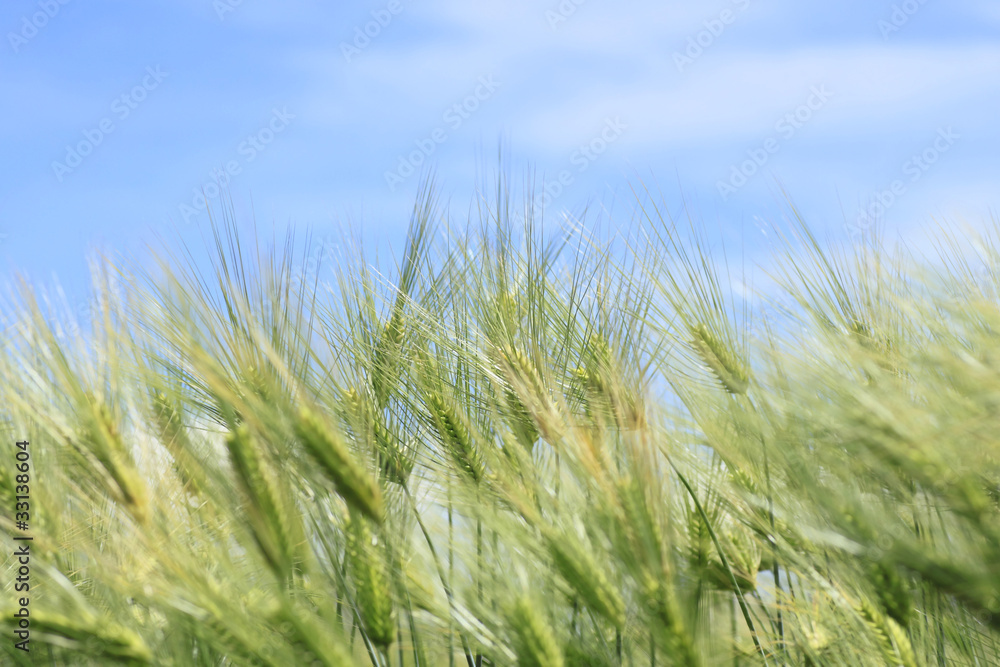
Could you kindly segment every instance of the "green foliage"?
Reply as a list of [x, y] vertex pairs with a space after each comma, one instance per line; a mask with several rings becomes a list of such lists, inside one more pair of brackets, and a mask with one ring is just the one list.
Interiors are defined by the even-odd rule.
[[[88, 330], [73, 334], [57, 305], [39, 288], [24, 284], [7, 315], [0, 398], [6, 442], [31, 441], [32, 655], [2, 646], [10, 664], [321, 665], [876, 665], [997, 664], [1000, 660], [1000, 352], [1000, 229], [966, 243], [945, 235], [940, 260], [921, 263], [870, 241], [848, 250], [822, 248], [801, 221], [781, 237], [771, 298], [790, 305], [765, 322], [728, 291], [728, 266], [695, 229], [687, 237], [662, 209], [640, 198], [640, 224], [625, 242], [602, 241], [579, 224], [546, 238], [529, 200], [517, 206], [502, 176], [493, 201], [483, 200], [479, 232], [446, 233], [430, 187], [417, 200], [401, 267], [382, 275], [363, 263], [363, 248], [346, 249], [329, 285], [296, 272], [291, 237], [278, 249], [248, 248], [228, 219], [213, 228], [213, 270], [200, 274], [189, 258], [164, 257], [155, 270], [96, 264], [94, 316]], [[19, 531], [10, 519], [17, 481], [8, 462], [0, 470], [0, 531], [9, 554]], [[4, 635], [12, 637], [13, 567], [9, 565], [0, 606]]]

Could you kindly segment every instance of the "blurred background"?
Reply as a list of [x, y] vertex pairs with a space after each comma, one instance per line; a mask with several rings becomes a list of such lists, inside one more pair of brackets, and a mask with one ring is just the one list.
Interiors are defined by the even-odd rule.
[[260, 0], [176, 0], [135, 3], [71, 0], [10, 0], [0, 11], [0, 254], [6, 263], [5, 281], [16, 269], [42, 285], [59, 278], [71, 301], [86, 294], [88, 252], [140, 257], [148, 244], [201, 247], [210, 216], [230, 195], [239, 225], [270, 237], [292, 228], [313, 233], [310, 256], [335, 257], [338, 229], [352, 228], [371, 246], [399, 252], [421, 179], [433, 172], [454, 224], [463, 225], [498, 168], [498, 152], [516, 184], [530, 183], [552, 229], [581, 214], [628, 226], [636, 198], [632, 189], [650, 188], [674, 215], [687, 214], [746, 264], [765, 262], [775, 226], [789, 215], [789, 199], [822, 238], [849, 244], [878, 219], [890, 238], [920, 249], [925, 230], [943, 221], [982, 227], [993, 215], [1000, 173], [1000, 88], [1000, 5], [994, 0], [846, 0], [836, 3], [751, 0], [610, 3], [599, 0], [377, 0], [353, 3], [279, 2]]

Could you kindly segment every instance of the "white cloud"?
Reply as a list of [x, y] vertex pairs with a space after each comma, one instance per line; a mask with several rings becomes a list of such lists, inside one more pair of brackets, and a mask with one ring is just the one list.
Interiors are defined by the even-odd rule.
[[944, 96], [953, 107], [964, 95], [973, 96], [981, 94], [983, 82], [1000, 78], [1000, 47], [928, 47], [909, 49], [870, 47], [850, 47], [807, 51], [791, 54], [744, 54], [731, 61], [708, 63], [694, 76], [657, 85], [645, 80], [623, 84], [608, 80], [594, 81], [572, 98], [547, 108], [525, 108], [521, 113], [522, 124], [529, 129], [525, 140], [538, 148], [565, 146], [579, 140], [596, 120], [613, 113], [628, 118], [633, 128], [627, 141], [653, 142], [661, 146], [689, 145], [696, 142], [724, 143], [772, 133], [774, 122], [806, 101], [811, 86], [823, 84], [834, 94], [828, 106], [816, 113], [818, 131], [851, 132], [866, 135], [901, 129], [898, 121], [938, 109]]

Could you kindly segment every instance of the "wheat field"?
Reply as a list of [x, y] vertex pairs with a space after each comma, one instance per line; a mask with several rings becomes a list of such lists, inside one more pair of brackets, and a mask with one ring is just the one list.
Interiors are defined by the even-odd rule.
[[8, 555], [17, 550], [15, 441], [30, 441], [30, 653], [15, 647], [18, 560], [6, 557], [2, 599], [5, 665], [370, 665], [374, 666], [587, 665], [996, 665], [1000, 654], [1000, 223], [975, 237], [941, 229], [936, 257], [921, 260], [873, 235], [853, 247], [823, 243], [794, 218], [767, 267], [774, 285], [762, 310], [731, 294], [731, 269], [689, 219], [676, 219], [639, 190], [638, 220], [618, 236], [542, 224], [530, 198], [517, 198], [502, 177], [461, 225], [445, 222], [433, 187], [420, 190], [401, 260], [372, 267], [359, 247], [344, 252], [326, 280], [298, 265], [295, 238], [268, 243], [237, 233], [232, 210], [223, 211], [211, 229], [212, 266], [202, 271], [188, 254], [164, 252], [146, 265], [94, 261], [93, 315], [78, 327], [56, 293], [22, 282], [7, 304], [2, 364], [3, 458], [0, 462], [0, 526]]

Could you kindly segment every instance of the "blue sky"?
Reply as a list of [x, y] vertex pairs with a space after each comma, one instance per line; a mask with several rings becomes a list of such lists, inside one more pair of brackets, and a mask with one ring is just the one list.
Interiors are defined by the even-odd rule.
[[141, 3], [72, 0], [8, 1], [0, 10], [0, 252], [8, 266], [46, 284], [55, 274], [70, 294], [83, 294], [87, 252], [98, 247], [129, 254], [176, 234], [197, 244], [208, 218], [197, 196], [226, 180], [242, 223], [281, 233], [288, 224], [322, 237], [347, 224], [371, 240], [399, 249], [422, 169], [432, 168], [457, 220], [463, 221], [476, 187], [495, 168], [497, 147], [503, 141], [515, 176], [530, 167], [552, 195], [545, 214], [553, 220], [589, 205], [626, 211], [638, 179], [660, 190], [671, 209], [686, 200], [700, 222], [756, 258], [767, 246], [766, 226], [781, 219], [780, 184], [822, 236], [849, 242], [850, 228], [867, 225], [863, 210], [878, 197], [889, 234], [912, 241], [938, 219], [982, 225], [996, 208], [1000, 174], [1000, 2], [980, 0], [843, 1], [836, 3], [748, 0], [681, 2], [382, 0], [361, 3], [273, 2], [262, 0], [148, 0]]

